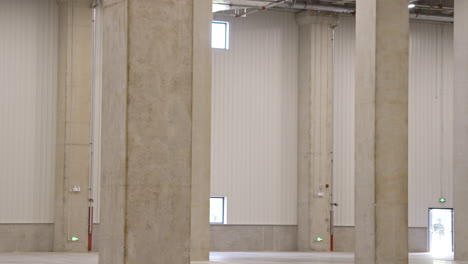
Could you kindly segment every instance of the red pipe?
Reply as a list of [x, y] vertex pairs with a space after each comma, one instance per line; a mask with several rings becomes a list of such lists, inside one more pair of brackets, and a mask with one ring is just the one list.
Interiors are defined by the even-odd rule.
[[91, 205], [89, 208], [88, 226], [88, 251], [92, 251], [92, 242], [93, 224], [93, 208]]
[[332, 253], [334, 250], [334, 239], [333, 241], [334, 236], [332, 234], [330, 237], [330, 249]]
[[92, 234], [88, 234], [88, 251], [91, 252], [92, 250]]

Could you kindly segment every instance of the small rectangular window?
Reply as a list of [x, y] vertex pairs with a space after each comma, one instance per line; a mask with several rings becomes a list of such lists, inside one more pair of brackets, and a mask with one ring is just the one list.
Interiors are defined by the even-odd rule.
[[213, 21], [212, 24], [212, 48], [221, 49], [229, 49], [229, 24], [228, 22], [220, 21]]
[[210, 200], [210, 224], [225, 224], [226, 222], [226, 198], [224, 197], [211, 197]]

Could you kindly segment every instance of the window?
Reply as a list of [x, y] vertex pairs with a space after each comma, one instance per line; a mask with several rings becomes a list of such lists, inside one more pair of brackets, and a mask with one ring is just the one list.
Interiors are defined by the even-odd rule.
[[229, 24], [228, 22], [220, 21], [213, 21], [212, 24], [212, 48], [221, 49], [229, 49]]
[[213, 224], [225, 224], [226, 222], [225, 214], [226, 202], [226, 198], [224, 197], [211, 197], [210, 200], [210, 223]]

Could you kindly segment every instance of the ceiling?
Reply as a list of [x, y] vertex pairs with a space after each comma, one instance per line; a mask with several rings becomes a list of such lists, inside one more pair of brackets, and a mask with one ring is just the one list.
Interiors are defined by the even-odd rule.
[[[297, 12], [305, 9], [310, 10], [323, 11], [341, 13], [355, 13], [356, 0], [271, 0], [213, 0], [214, 8], [214, 12], [221, 12], [227, 15], [242, 17], [263, 9], [273, 9], [277, 10]], [[435, 20], [439, 20], [438, 17], [441, 17], [440, 21], [445, 21], [449, 22], [453, 20], [453, 12], [454, 0], [409, 0], [409, 3], [413, 3], [417, 6], [409, 10], [413, 18], [422, 17], [430, 18], [435, 16]]]

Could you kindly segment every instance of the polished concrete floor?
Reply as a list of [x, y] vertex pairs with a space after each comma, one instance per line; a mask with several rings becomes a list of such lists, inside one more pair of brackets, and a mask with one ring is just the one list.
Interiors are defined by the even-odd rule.
[[[231, 264], [344, 264], [353, 263], [353, 255], [349, 253], [308, 253], [292, 252], [284, 253], [262, 252], [232, 252], [228, 253], [222, 252], [216, 252], [211, 254], [211, 262], [193, 262], [193, 264], [214, 264], [218, 263]], [[97, 253], [83, 254], [53, 253], [11, 253], [7, 254], [0, 254], [0, 263], [3, 264], [98, 264], [98, 257]], [[454, 256], [433, 256], [430, 254], [410, 254], [410, 264], [468, 264], [468, 262], [460, 262], [450, 261]]]

